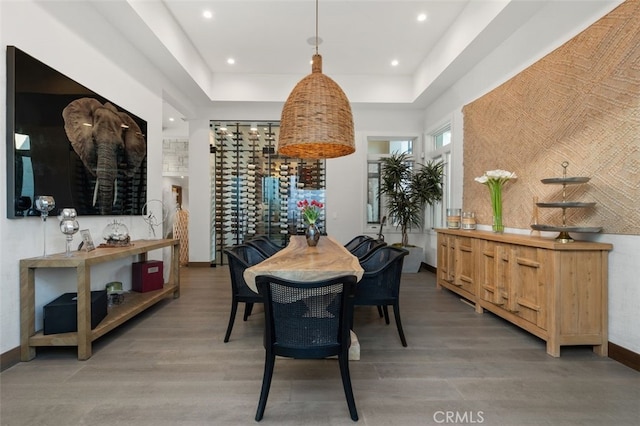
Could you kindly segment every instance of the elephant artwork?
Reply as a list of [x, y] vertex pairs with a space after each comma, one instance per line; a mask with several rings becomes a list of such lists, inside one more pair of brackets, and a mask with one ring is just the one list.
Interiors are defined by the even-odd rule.
[[136, 122], [126, 113], [118, 110], [115, 106], [108, 102], [103, 104], [94, 98], [85, 97], [74, 100], [65, 107], [62, 114], [65, 123], [64, 128], [71, 145], [80, 158], [86, 169], [96, 180], [92, 197], [92, 206], [98, 209], [100, 215], [108, 215], [113, 213], [114, 206], [118, 201], [119, 186], [118, 177], [131, 178], [141, 166], [146, 154], [146, 145], [145, 136]]

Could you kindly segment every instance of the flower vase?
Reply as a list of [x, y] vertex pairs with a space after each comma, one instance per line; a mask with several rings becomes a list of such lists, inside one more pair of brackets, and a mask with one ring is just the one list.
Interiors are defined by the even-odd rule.
[[317, 245], [320, 237], [320, 232], [315, 223], [310, 223], [306, 229], [305, 232], [306, 241], [308, 246], [313, 247]]
[[498, 216], [494, 215], [493, 218], [493, 223], [492, 228], [494, 233], [500, 233], [504, 232], [504, 226], [502, 220], [502, 216], [500, 215]]
[[504, 232], [504, 226], [502, 220], [502, 184], [494, 184], [489, 186], [491, 194], [491, 198], [493, 217], [493, 223], [492, 228], [494, 233], [500, 233]]

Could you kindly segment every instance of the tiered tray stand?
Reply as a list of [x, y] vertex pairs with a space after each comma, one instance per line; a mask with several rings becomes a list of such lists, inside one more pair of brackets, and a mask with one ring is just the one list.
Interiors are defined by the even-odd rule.
[[568, 185], [582, 184], [586, 183], [591, 179], [588, 177], [568, 177], [567, 173], [568, 161], [562, 162], [563, 172], [563, 177], [541, 179], [542, 184], [562, 185], [562, 201], [556, 202], [539, 202], [535, 204], [542, 208], [562, 208], [562, 223], [560, 226], [552, 225], [532, 224], [530, 228], [539, 231], [559, 232], [559, 235], [554, 239], [559, 242], [565, 243], [574, 242], [569, 232], [588, 233], [600, 232], [603, 228], [597, 227], [571, 226], [567, 224], [566, 215], [567, 208], [591, 208], [595, 206], [595, 202], [585, 202], [567, 201], [566, 196], [566, 189]]

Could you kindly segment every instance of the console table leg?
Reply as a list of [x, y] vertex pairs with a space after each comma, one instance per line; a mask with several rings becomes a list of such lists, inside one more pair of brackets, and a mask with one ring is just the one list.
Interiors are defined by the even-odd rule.
[[20, 284], [21, 318], [20, 323], [21, 361], [29, 361], [35, 357], [36, 353], [35, 347], [29, 345], [30, 338], [35, 332], [35, 270], [21, 265], [20, 270]]
[[174, 286], [176, 290], [173, 293], [173, 298], [176, 299], [180, 297], [180, 261], [179, 257], [180, 249], [180, 243], [174, 244], [171, 249], [171, 264], [169, 276], [169, 283]]
[[78, 360], [86, 360], [90, 358], [92, 354], [91, 340], [91, 296], [90, 273], [90, 268], [83, 265], [77, 267], [77, 333], [78, 355]]

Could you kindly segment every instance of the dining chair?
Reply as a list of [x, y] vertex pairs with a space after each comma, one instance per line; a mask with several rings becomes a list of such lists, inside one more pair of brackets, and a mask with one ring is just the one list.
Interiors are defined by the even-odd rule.
[[228, 325], [224, 340], [225, 343], [229, 341], [237, 310], [238, 303], [245, 303], [245, 307], [243, 320], [246, 322], [251, 313], [254, 303], [262, 303], [262, 297], [247, 286], [243, 274], [246, 269], [266, 259], [268, 257], [255, 247], [244, 244], [240, 244], [224, 250], [224, 252], [227, 256], [231, 281], [231, 288], [232, 300], [231, 311]]
[[385, 246], [377, 249], [360, 264], [364, 271], [362, 279], [357, 283], [354, 306], [378, 306], [378, 311], [385, 319], [386, 324], [390, 324], [388, 306], [392, 306], [396, 324], [402, 345], [406, 348], [407, 344], [403, 330], [400, 316], [399, 295], [403, 262], [404, 258], [409, 252], [404, 249], [391, 246]]
[[365, 240], [372, 239], [372, 237], [365, 235], [358, 235], [352, 239], [344, 245], [345, 248], [350, 251], [354, 249]]
[[245, 242], [245, 244], [250, 245], [255, 247], [264, 253], [268, 258], [282, 249], [282, 248], [278, 246], [271, 240], [266, 237], [257, 237], [252, 239]]
[[353, 310], [352, 300], [357, 279], [353, 274], [320, 281], [304, 282], [288, 280], [268, 275], [258, 275], [256, 279], [256, 285], [263, 298], [265, 317], [264, 346], [266, 351], [264, 371], [260, 397], [255, 420], [260, 421], [264, 414], [273, 374], [276, 356], [300, 359], [323, 359], [328, 357], [337, 356], [344, 390], [351, 419], [357, 422], [358, 418], [350, 377], [348, 353], [351, 341], [350, 327]]
[[355, 249], [350, 250], [351, 254], [357, 257], [360, 262], [377, 249], [383, 247], [387, 245], [384, 241], [382, 241], [371, 239], [367, 239], [362, 242], [354, 248]]

